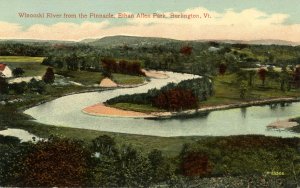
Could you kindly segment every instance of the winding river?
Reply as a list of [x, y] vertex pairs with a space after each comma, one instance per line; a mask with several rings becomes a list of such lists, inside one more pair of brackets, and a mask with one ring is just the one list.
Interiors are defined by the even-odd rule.
[[178, 83], [183, 80], [190, 79], [196, 77], [195, 75], [167, 72], [169, 78], [165, 79], [152, 79], [148, 84], [134, 88], [126, 88], [97, 92], [93, 92], [77, 94], [62, 97], [54, 100], [26, 110], [25, 113], [33, 117], [38, 122], [51, 125], [76, 128], [113, 132], [133, 134], [148, 135], [168, 137], [179, 136], [224, 136], [233, 135], [256, 134], [286, 137], [299, 137], [300, 134], [287, 131], [269, 130], [265, 127], [272, 122], [298, 116], [300, 115], [300, 102], [296, 102], [285, 105], [273, 105], [255, 106], [244, 108], [240, 108], [216, 111], [211, 112], [205, 115], [184, 119], [151, 120], [145, 119], [123, 118], [95, 116], [88, 115], [81, 112], [82, 109], [88, 106], [105, 101], [116, 96], [126, 94], [141, 93], [153, 88], [159, 88], [170, 82]]

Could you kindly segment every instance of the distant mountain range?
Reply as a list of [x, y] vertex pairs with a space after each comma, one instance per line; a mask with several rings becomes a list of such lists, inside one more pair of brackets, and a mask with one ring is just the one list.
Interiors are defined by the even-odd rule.
[[265, 39], [261, 40], [252, 40], [248, 41], [240, 40], [199, 40], [202, 41], [214, 41], [228, 43], [234, 44], [235, 43], [251, 44], [256, 45], [279, 45], [292, 46], [296, 46], [300, 45], [300, 42], [295, 42], [282, 40], [268, 39]]
[[60, 43], [60, 44], [63, 43], [75, 43], [75, 41], [68, 41], [52, 40], [46, 40], [30, 39], [0, 39], [0, 42], [4, 42], [19, 43], [45, 43], [55, 44]]
[[86, 39], [79, 42], [84, 43], [86, 43], [95, 46], [104, 46], [111, 47], [123, 45], [137, 46], [138, 45], [158, 45], [167, 43], [172, 42], [180, 42], [179, 40], [162, 38], [149, 37], [145, 37], [129, 36], [118, 35], [116, 36], [110, 36], [104, 37], [100, 39]]
[[78, 43], [86, 44], [94, 46], [109, 47], [114, 47], [122, 45], [134, 46], [143, 45], [160, 45], [173, 42], [205, 42], [212, 41], [224, 43], [240, 43], [258, 45], [277, 45], [296, 46], [300, 45], [300, 42], [294, 42], [282, 40], [267, 39], [265, 40], [252, 40], [248, 41], [238, 40], [213, 40], [215, 39], [207, 40], [200, 40], [186, 41], [164, 38], [153, 37], [149, 37], [129, 36], [118, 35], [114, 36], [109, 36], [98, 39], [85, 39], [78, 42], [72, 41], [45, 40], [18, 39], [3, 40], [0, 40], [0, 42], [9, 42], [32, 43], [50, 43], [52, 44], [63, 43], [67, 44]]

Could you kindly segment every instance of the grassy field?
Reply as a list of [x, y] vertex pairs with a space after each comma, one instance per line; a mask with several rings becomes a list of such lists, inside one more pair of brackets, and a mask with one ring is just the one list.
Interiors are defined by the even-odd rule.
[[[269, 58], [269, 55], [263, 51], [253, 51], [253, 50], [248, 48], [240, 49], [235, 48], [231, 51], [233, 52], [235, 51], [239, 53], [240, 54], [244, 54], [251, 58], [254, 58], [261, 62], [268, 62]], [[274, 59], [279, 60], [289, 60], [294, 58], [293, 54], [289, 51], [281, 49], [270, 49], [269, 54], [270, 54], [274, 55]]]
[[112, 73], [113, 81], [114, 81], [118, 84], [123, 85], [131, 85], [140, 84], [144, 83], [145, 79], [145, 77], [139, 76], [135, 76], [123, 74], [119, 74], [115, 73], [113, 75]]
[[233, 103], [242, 102], [253, 100], [257, 100], [274, 98], [287, 97], [300, 97], [300, 89], [293, 89], [290, 91], [281, 91], [279, 83], [273, 80], [266, 79], [265, 86], [262, 86], [261, 81], [256, 75], [252, 87], [249, 87], [245, 99], [240, 98], [239, 84], [239, 80], [235, 74], [227, 74], [222, 76], [216, 76], [214, 80], [214, 84], [215, 93], [213, 97], [209, 97], [207, 101], [201, 102], [200, 106], [207, 106]]
[[[72, 81], [81, 83], [82, 84], [88, 86], [97, 84], [98, 86], [103, 78], [103, 75], [99, 72], [77, 71], [74, 71], [56, 70], [55, 73], [58, 74], [62, 75], [66, 77], [69, 77]], [[145, 78], [137, 76], [134, 76], [122, 74], [113, 74], [113, 80], [118, 84], [125, 85], [136, 84], [140, 84], [144, 82]]]
[[23, 76], [41, 76], [46, 72], [47, 66], [41, 65], [42, 60], [43, 62], [44, 57], [36, 57], [18, 56], [0, 56], [0, 62], [7, 64], [12, 70], [17, 67], [22, 68], [25, 72]]
[[78, 82], [84, 85], [92, 85], [97, 84], [98, 86], [103, 78], [104, 78], [101, 73], [97, 72], [79, 71], [66, 71], [56, 70], [55, 73], [66, 77], [69, 77], [71, 81]]
[[144, 104], [140, 104], [124, 103], [115, 103], [117, 104], [109, 105], [116, 108], [127, 110], [131, 110], [134, 111], [147, 113], [154, 112], [165, 112], [165, 110], [154, 107], [149, 105]]
[[20, 56], [0, 56], [0, 62], [7, 63], [41, 63], [43, 61], [44, 57], [36, 57]]

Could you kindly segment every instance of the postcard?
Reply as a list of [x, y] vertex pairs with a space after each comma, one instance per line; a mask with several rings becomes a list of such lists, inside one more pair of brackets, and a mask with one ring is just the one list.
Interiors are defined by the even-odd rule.
[[47, 1], [33, 0], [0, 0], [0, 15], [0, 187], [208, 187], [300, 187], [300, 9], [296, 0], [249, 1], [218, 0], [153, 0], [149, 1], [135, 0], [51, 0]]

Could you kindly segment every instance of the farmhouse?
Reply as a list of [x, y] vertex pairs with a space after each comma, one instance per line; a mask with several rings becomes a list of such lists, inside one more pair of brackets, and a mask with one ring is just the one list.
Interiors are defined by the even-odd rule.
[[0, 63], [0, 76], [3, 77], [8, 78], [12, 77], [12, 71], [11, 70], [6, 64]]

